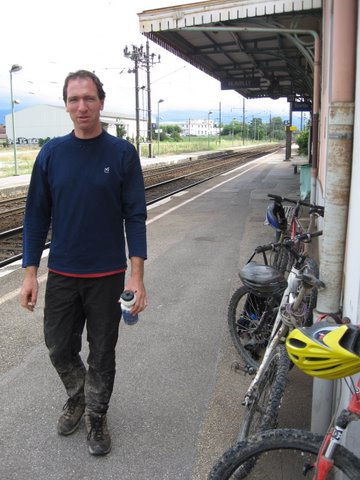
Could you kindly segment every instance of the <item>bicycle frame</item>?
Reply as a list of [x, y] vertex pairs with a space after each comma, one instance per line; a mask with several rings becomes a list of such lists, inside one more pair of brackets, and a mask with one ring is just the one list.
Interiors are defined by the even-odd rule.
[[245, 395], [243, 405], [248, 406], [250, 403], [256, 392], [256, 386], [263, 373], [268, 367], [268, 365], [271, 354], [287, 335], [289, 331], [289, 326], [284, 321], [283, 308], [292, 303], [293, 301], [293, 310], [296, 311], [300, 305], [308, 289], [302, 284], [298, 295], [295, 297], [299, 281], [297, 277], [299, 273], [299, 269], [293, 266], [288, 277], [288, 286], [284, 292], [280, 306], [274, 322], [270, 338], [261, 363]]
[[340, 443], [344, 431], [352, 421], [360, 419], [360, 380], [359, 378], [354, 392], [346, 409], [343, 410], [337, 418], [335, 425], [331, 428], [327, 434], [326, 434], [315, 465], [308, 467], [311, 468], [315, 468], [315, 475], [312, 480], [326, 480], [333, 467], [333, 457], [336, 446]]

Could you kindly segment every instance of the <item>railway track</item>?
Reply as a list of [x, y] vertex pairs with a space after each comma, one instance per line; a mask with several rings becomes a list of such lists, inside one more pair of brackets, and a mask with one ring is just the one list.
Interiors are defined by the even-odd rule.
[[[277, 151], [281, 146], [277, 144], [244, 149], [239, 152], [227, 151], [205, 155], [194, 160], [190, 159], [175, 165], [149, 167], [143, 170], [145, 186], [146, 201], [149, 205], [178, 192], [189, 188], [235, 168], [263, 155]], [[22, 223], [25, 206], [26, 197], [24, 196], [0, 201], [0, 267], [7, 265], [21, 258], [22, 244]]]

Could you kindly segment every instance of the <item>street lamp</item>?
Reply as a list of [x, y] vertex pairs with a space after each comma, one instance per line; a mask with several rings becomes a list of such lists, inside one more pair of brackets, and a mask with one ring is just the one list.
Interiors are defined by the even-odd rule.
[[210, 128], [209, 121], [210, 115], [214, 112], [210, 111], [208, 112], [207, 121], [207, 126], [208, 142], [208, 151], [210, 148], [210, 136], [209, 138]]
[[157, 103], [158, 103], [157, 108], [157, 146], [158, 156], [160, 152], [160, 106], [159, 108], [160, 103], [164, 102], [164, 100], [163, 99], [159, 99]]
[[16, 151], [16, 137], [15, 128], [14, 109], [14, 104], [20, 102], [14, 101], [13, 94], [12, 78], [12, 74], [17, 72], [21, 70], [23, 68], [19, 65], [17, 64], [13, 64], [9, 72], [10, 74], [10, 81], [11, 103], [12, 125], [13, 144], [14, 158], [15, 175], [18, 175], [18, 169]]

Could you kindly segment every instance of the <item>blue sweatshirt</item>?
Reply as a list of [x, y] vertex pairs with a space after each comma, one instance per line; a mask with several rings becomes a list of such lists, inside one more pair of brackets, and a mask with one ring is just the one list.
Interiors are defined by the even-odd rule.
[[[97, 138], [83, 140], [76, 137], [73, 132], [63, 137], [52, 139], [43, 146], [36, 159], [31, 177], [25, 213], [23, 237], [23, 267], [39, 265], [47, 234], [51, 224], [51, 244], [48, 263], [50, 269], [67, 274], [98, 274], [125, 269], [127, 265], [126, 255], [146, 258], [146, 205], [143, 179], [139, 157], [134, 147], [129, 142], [115, 137], [103, 131]], [[124, 227], [125, 228], [128, 251], [126, 251]]]

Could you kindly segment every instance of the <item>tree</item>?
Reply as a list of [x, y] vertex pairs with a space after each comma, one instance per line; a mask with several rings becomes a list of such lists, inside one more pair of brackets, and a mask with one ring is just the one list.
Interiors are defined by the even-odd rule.
[[271, 138], [275, 140], [284, 140], [285, 136], [285, 127], [284, 129], [283, 121], [281, 117], [273, 117], [271, 120], [270, 130], [269, 135], [271, 132]]
[[180, 141], [182, 140], [180, 135], [182, 130], [180, 126], [176, 125], [164, 125], [166, 126], [162, 126], [162, 131], [160, 135], [160, 139], [162, 140], [166, 139], [170, 139], [173, 141]]
[[124, 138], [126, 136], [127, 132], [126, 128], [124, 124], [117, 124], [116, 127], [116, 136], [119, 138]]
[[305, 129], [300, 132], [297, 137], [296, 142], [299, 148], [298, 149], [298, 154], [303, 155], [307, 156], [308, 154], [309, 132], [310, 134], [310, 123], [308, 123], [305, 127]]
[[39, 147], [41, 147], [47, 142], [50, 140], [50, 137], [45, 137], [47, 138], [39, 138], [38, 141]]
[[249, 135], [251, 139], [256, 140], [260, 140], [264, 138], [265, 134], [264, 130], [264, 126], [261, 118], [257, 118], [253, 117], [251, 122], [249, 126]]

